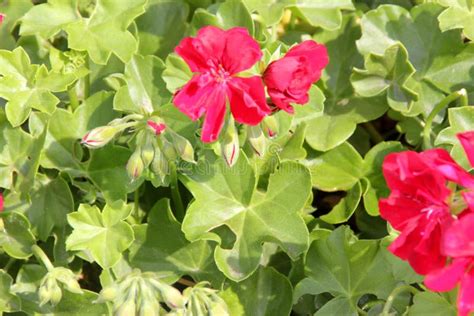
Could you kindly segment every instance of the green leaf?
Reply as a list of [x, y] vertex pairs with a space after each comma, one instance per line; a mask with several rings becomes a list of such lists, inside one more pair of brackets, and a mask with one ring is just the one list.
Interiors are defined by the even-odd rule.
[[342, 24], [342, 14], [341, 10], [355, 10], [352, 0], [335, 0], [331, 1], [321, 0], [296, 0], [296, 4], [297, 12], [307, 21], [312, 25], [321, 27], [330, 30], [336, 30], [340, 28]]
[[175, 93], [178, 89], [185, 85], [192, 77], [193, 75], [189, 67], [186, 63], [182, 58], [175, 54], [170, 54], [166, 59], [165, 63], [167, 68], [163, 71], [163, 79], [166, 83], [166, 87], [171, 93]]
[[305, 164], [311, 172], [312, 180], [312, 184], [319, 189], [325, 191], [336, 191], [347, 190], [353, 187], [363, 175], [363, 168], [364, 162], [362, 158], [352, 145], [346, 142], [341, 145], [324, 153], [318, 153], [306, 159]]
[[272, 268], [260, 267], [251, 277], [239, 283], [233, 282], [229, 282], [224, 291], [220, 294], [227, 304], [230, 311], [231, 315], [236, 316], [246, 315], [259, 316], [284, 316], [290, 314], [292, 303], [292, 288], [291, 284], [287, 278]]
[[339, 201], [328, 214], [321, 216], [320, 219], [328, 223], [333, 224], [338, 224], [346, 222], [352, 216], [356, 209], [359, 204], [362, 194], [362, 188], [359, 182], [348, 191], [346, 196]]
[[0, 245], [7, 254], [12, 257], [18, 259], [27, 259], [32, 255], [31, 248], [36, 242], [34, 237], [30, 229], [30, 224], [27, 218], [22, 214], [14, 212], [2, 213], [0, 219], [1, 223], [0, 232]]
[[141, 183], [139, 180], [132, 183], [127, 173], [125, 166], [132, 153], [130, 149], [123, 147], [110, 145], [92, 151], [90, 160], [87, 167], [87, 173], [92, 182], [101, 190], [106, 200], [110, 202], [113, 202], [117, 200], [126, 200], [126, 194], [135, 190]]
[[179, 40], [184, 36], [187, 29], [187, 25], [186, 21], [189, 13], [189, 6], [185, 3], [181, 1], [171, 1], [153, 0], [149, 2], [146, 12], [135, 20], [138, 28], [139, 49], [139, 53], [143, 55], [156, 55], [163, 58], [173, 51], [174, 47], [178, 44]]
[[131, 266], [138, 268], [142, 271], [152, 271], [168, 279], [172, 283], [184, 275], [190, 275], [199, 280], [221, 280], [223, 277], [216, 268], [213, 258], [213, 249], [208, 242], [200, 240], [191, 243], [186, 240], [182, 231], [180, 223], [176, 220], [170, 208], [169, 199], [162, 199], [154, 205], [149, 214], [147, 224], [134, 226], [135, 236], [135, 242], [130, 248], [130, 253], [129, 257]]
[[266, 23], [266, 25], [274, 25], [278, 23], [282, 18], [284, 9], [290, 6], [295, 4], [297, 2], [294, 0], [243, 0], [244, 4], [248, 7], [250, 12], [257, 11], [261, 15], [263, 19]]
[[165, 67], [164, 63], [158, 58], [154, 56], [144, 56], [135, 55], [125, 67], [124, 78], [127, 84], [119, 89], [114, 99], [114, 110], [135, 113], [152, 113], [160, 106], [168, 102], [171, 96], [166, 89], [165, 84], [161, 76]]
[[386, 49], [397, 43], [401, 43], [408, 52], [408, 59], [416, 71], [412, 78], [418, 82], [418, 87], [414, 89], [410, 83], [410, 89], [419, 94], [419, 99], [409, 112], [410, 117], [421, 113], [427, 116], [433, 108], [444, 96], [438, 92], [450, 92], [462, 86], [471, 91], [473, 86], [469, 69], [474, 65], [474, 46], [470, 44], [464, 44], [459, 31], [440, 32], [437, 18], [443, 8], [433, 3], [415, 6], [410, 12], [401, 7], [392, 5], [384, 5], [365, 14], [361, 20], [362, 36], [357, 42], [358, 49], [364, 55], [374, 54], [383, 55]]
[[122, 256], [124, 251], [131, 245], [134, 239], [134, 235], [133, 230], [129, 224], [124, 221], [132, 211], [132, 207], [119, 203], [112, 205], [106, 205], [102, 212], [95, 206], [81, 204], [78, 211], [68, 215], [68, 222], [73, 227], [73, 231], [66, 241], [67, 250], [76, 251], [85, 251], [89, 252], [97, 263], [104, 269], [111, 267], [119, 261]]
[[306, 258], [305, 273], [308, 278], [305, 282], [305, 291], [298, 291], [299, 294], [319, 294], [328, 292], [334, 297], [319, 310], [315, 315], [332, 315], [336, 313], [346, 315], [358, 315], [357, 304], [362, 295], [372, 294], [381, 299], [386, 298], [396, 285], [395, 281], [380, 251], [379, 242], [374, 240], [358, 240], [349, 228], [344, 226], [338, 228], [327, 237], [314, 241], [310, 247]]
[[15, 295], [11, 293], [11, 287], [13, 282], [12, 278], [8, 273], [3, 270], [0, 270], [0, 312], [12, 312], [20, 310], [20, 300]]
[[4, 1], [0, 3], [0, 10], [5, 16], [0, 29], [0, 49], [4, 49], [13, 50], [16, 46], [16, 39], [13, 34], [17, 22], [19, 18], [23, 16], [33, 5], [30, 0], [16, 0], [13, 6], [11, 2]]
[[[215, 258], [218, 268], [232, 280], [243, 280], [257, 269], [259, 260], [262, 253], [262, 243], [268, 241], [276, 243], [294, 260], [307, 248], [308, 234], [306, 226], [298, 213], [304, 206], [309, 197], [311, 188], [311, 180], [309, 172], [304, 166], [294, 162], [283, 162], [269, 178], [269, 183], [266, 193], [256, 191], [256, 176], [245, 155], [241, 153], [240, 157], [233, 167], [229, 168], [222, 159], [213, 163], [205, 173], [196, 169], [181, 180], [195, 196], [195, 201], [190, 204], [183, 222], [183, 230], [188, 240], [210, 239], [218, 241], [221, 245], [215, 249]], [[199, 164], [196, 168], [202, 168]]]
[[355, 69], [353, 74], [351, 80], [356, 92], [365, 97], [372, 97], [387, 91], [387, 99], [389, 106], [395, 110], [408, 113], [412, 110], [413, 102], [418, 100], [418, 95], [411, 86], [415, 84], [411, 77], [415, 72], [415, 70], [408, 60], [408, 53], [402, 44], [396, 44], [386, 49], [384, 55], [369, 54], [365, 61], [365, 70]]
[[0, 97], [8, 101], [6, 105], [6, 114], [9, 121], [14, 127], [21, 125], [28, 117], [32, 108], [52, 114], [60, 100], [51, 92], [57, 92], [64, 91], [75, 79], [73, 74], [59, 76], [53, 72], [48, 72], [44, 65], [40, 66], [31, 64], [29, 57], [23, 48], [19, 47], [12, 51], [0, 50]]
[[54, 227], [60, 228], [64, 227], [67, 223], [66, 215], [74, 210], [74, 204], [72, 195], [67, 182], [60, 178], [51, 179], [42, 174], [39, 174], [35, 186], [31, 195], [31, 201], [25, 211], [32, 225], [33, 232], [38, 235], [41, 240], [46, 241]]
[[[41, 165], [46, 168], [53, 168], [64, 171], [73, 176], [84, 176], [86, 167], [81, 163], [82, 157], [82, 152], [79, 141], [89, 130], [99, 126], [105, 125], [117, 116], [112, 109], [113, 93], [103, 91], [93, 95], [87, 99], [72, 113], [63, 109], [57, 109], [49, 119], [47, 135], [46, 134], [45, 146], [41, 161]], [[30, 127], [40, 126], [46, 122], [47, 118], [33, 117], [33, 122], [30, 121]]]
[[412, 307], [410, 307], [408, 314], [410, 316], [422, 316], [426, 315], [441, 316], [453, 316], [457, 315], [457, 309], [454, 302], [450, 302], [449, 295], [443, 293], [441, 294], [430, 292], [420, 292], [414, 296], [414, 303]]
[[438, 18], [441, 31], [445, 31], [455, 29], [463, 29], [465, 36], [471, 40], [474, 40], [474, 13], [472, 5], [472, 1], [468, 0], [438, 0], [437, 2], [448, 8], [440, 14]]
[[68, 35], [68, 47], [80, 51], [87, 51], [90, 57], [95, 63], [105, 65], [113, 53], [124, 62], [129, 61], [138, 48], [138, 44], [135, 38], [127, 29], [134, 20], [145, 11], [146, 0], [131, 0], [118, 3], [112, 0], [98, 0], [89, 18], [82, 17], [77, 9], [78, 0], [54, 0], [35, 6], [25, 15], [20, 31], [21, 35], [41, 34], [46, 37], [50, 37], [56, 34], [61, 30], [65, 30]]
[[452, 145], [450, 152], [451, 156], [462, 166], [466, 169], [472, 168], [460, 143], [455, 134], [474, 130], [474, 108], [470, 106], [466, 107], [452, 108], [448, 109], [448, 114], [449, 126], [442, 130], [438, 135], [435, 141], [435, 145]]

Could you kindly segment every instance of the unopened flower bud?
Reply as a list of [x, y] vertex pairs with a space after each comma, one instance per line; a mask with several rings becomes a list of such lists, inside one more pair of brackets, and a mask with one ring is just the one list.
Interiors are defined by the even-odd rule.
[[102, 126], [93, 129], [86, 134], [82, 139], [82, 144], [90, 148], [99, 148], [104, 146], [108, 143], [114, 138], [117, 133], [122, 130], [116, 126]]
[[61, 289], [57, 283], [56, 279], [52, 275], [47, 274], [41, 283], [38, 294], [40, 301], [40, 307], [49, 302], [54, 306], [58, 304], [62, 297], [62, 293]]
[[276, 120], [275, 116], [271, 115], [264, 118], [262, 122], [262, 127], [265, 134], [266, 135], [271, 138], [275, 137], [279, 128], [279, 124], [277, 118]]
[[178, 155], [178, 154], [176, 151], [174, 146], [168, 141], [164, 139], [163, 140], [161, 148], [161, 149], [164, 155], [167, 159], [171, 161], [175, 161], [177, 159]]
[[141, 305], [140, 304], [139, 315], [142, 316], [159, 316], [160, 307], [158, 302], [154, 299], [149, 298], [147, 299], [143, 299]]
[[194, 163], [195, 162], [194, 157], [194, 150], [190, 142], [185, 138], [178, 134], [173, 131], [169, 130], [171, 131], [167, 134], [169, 135], [171, 139], [170, 140], [174, 147], [176, 151], [178, 156], [179, 156], [184, 160], [188, 162]]
[[136, 305], [134, 300], [133, 299], [129, 299], [119, 306], [115, 313], [115, 315], [120, 316], [126, 316], [135, 315], [136, 313]]
[[141, 151], [141, 157], [145, 168], [149, 166], [153, 160], [155, 153], [155, 149], [152, 143], [149, 141], [142, 146]]
[[154, 158], [150, 166], [153, 173], [155, 173], [161, 180], [163, 182], [166, 176], [170, 174], [170, 169], [169, 164], [167, 159], [159, 148], [156, 148]]
[[264, 135], [260, 126], [249, 126], [248, 129], [248, 139], [252, 147], [257, 154], [258, 156], [262, 157], [265, 153], [267, 145], [267, 140]]
[[159, 135], [166, 129], [166, 125], [164, 123], [160, 123], [153, 120], [148, 120], [147, 123], [148, 127], [152, 129], [155, 134], [155, 135]]
[[66, 268], [60, 267], [58, 267], [53, 270], [52, 275], [60, 282], [64, 285], [65, 289], [69, 291], [74, 293], [81, 294], [83, 293], [81, 288], [73, 272], [70, 270]]
[[221, 153], [227, 163], [228, 166], [232, 167], [238, 159], [239, 153], [239, 140], [238, 135], [233, 119], [230, 119], [227, 127], [222, 139], [220, 143], [221, 149]]
[[104, 288], [103, 288], [98, 299], [99, 302], [109, 301], [113, 301], [117, 296], [117, 290], [116, 286], [109, 286]]
[[144, 170], [144, 165], [143, 161], [141, 157], [141, 152], [140, 150], [136, 150], [129, 159], [127, 163], [126, 169], [128, 174], [131, 179], [135, 180], [141, 176]]
[[161, 289], [161, 294], [164, 301], [169, 307], [174, 308], [180, 308], [184, 306], [185, 302], [185, 301], [180, 291], [173, 287], [165, 284], [164, 283]]

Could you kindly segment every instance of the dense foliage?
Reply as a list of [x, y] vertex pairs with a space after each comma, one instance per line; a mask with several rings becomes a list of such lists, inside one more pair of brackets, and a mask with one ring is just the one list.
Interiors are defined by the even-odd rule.
[[385, 315], [467, 315], [474, 310], [474, 194], [474, 178], [470, 173], [474, 160], [474, 112], [468, 102], [474, 98], [474, 0], [461, 0], [0, 0], [0, 277], [0, 312], [20, 314], [104, 315]]

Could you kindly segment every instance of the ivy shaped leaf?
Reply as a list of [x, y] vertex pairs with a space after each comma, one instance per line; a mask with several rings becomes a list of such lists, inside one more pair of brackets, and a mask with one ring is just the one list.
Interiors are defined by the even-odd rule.
[[220, 295], [226, 302], [230, 310], [231, 315], [236, 316], [250, 315], [255, 316], [284, 316], [289, 315], [291, 311], [293, 290], [291, 284], [287, 278], [272, 268], [264, 267], [260, 267], [251, 277], [241, 282], [227, 282], [224, 289]]
[[23, 194], [23, 196], [28, 195], [35, 182], [34, 181], [38, 168], [40, 159], [40, 155], [43, 148], [46, 133], [42, 130], [41, 134], [35, 137], [25, 132], [19, 127], [13, 128], [8, 122], [4, 112], [0, 109], [0, 187], [8, 189]]
[[311, 147], [319, 151], [326, 151], [336, 147], [348, 139], [355, 131], [357, 124], [373, 120], [384, 114], [388, 107], [385, 97], [364, 98], [355, 96], [349, 78], [353, 68], [362, 66], [363, 59], [357, 52], [355, 42], [360, 36], [360, 26], [355, 15], [348, 15], [343, 18], [342, 27], [336, 31], [323, 30], [315, 34], [314, 38], [317, 42], [324, 43], [327, 47], [330, 60], [337, 60], [337, 63], [330, 63], [325, 70], [322, 77], [324, 84], [324, 93], [327, 99], [324, 104], [324, 112], [307, 122], [308, 128], [311, 132], [306, 134], [306, 140]]
[[408, 60], [408, 53], [402, 44], [396, 44], [386, 49], [384, 55], [369, 54], [365, 60], [365, 70], [355, 68], [350, 80], [355, 88], [355, 92], [364, 97], [373, 97], [378, 95], [387, 90], [387, 100], [390, 107], [397, 111], [409, 113], [413, 102], [418, 100], [418, 95], [413, 89], [414, 81], [411, 76], [415, 73], [415, 70]]
[[442, 130], [438, 135], [435, 141], [435, 145], [452, 145], [450, 153], [453, 158], [466, 169], [471, 169], [471, 166], [467, 158], [463, 148], [456, 136], [456, 134], [474, 130], [474, 108], [470, 106], [465, 107], [452, 108], [448, 109], [448, 114], [449, 126]]
[[330, 30], [335, 30], [341, 27], [343, 16], [341, 11], [346, 10], [354, 10], [355, 8], [351, 0], [337, 0], [333, 1], [317, 0], [245, 0], [243, 1], [251, 11], [257, 11], [263, 18], [267, 25], [273, 25], [278, 23], [281, 19], [283, 15], [283, 11], [287, 8], [291, 9], [300, 17], [312, 25], [324, 28]]
[[81, 204], [77, 212], [70, 213], [68, 216], [68, 222], [72, 226], [73, 230], [72, 234], [67, 238], [66, 245], [67, 250], [74, 251], [85, 251], [90, 253], [95, 261], [104, 269], [110, 268], [120, 260], [124, 251], [131, 245], [134, 239], [134, 235], [133, 230], [129, 224], [124, 221], [130, 214], [132, 210], [130, 206], [118, 203], [111, 205], [106, 205], [102, 212], [95, 206]]
[[319, 294], [328, 292], [334, 297], [318, 310], [317, 315], [358, 315], [357, 304], [360, 298], [368, 293], [374, 295], [381, 299], [385, 299], [397, 284], [383, 255], [378, 240], [359, 240], [348, 227], [342, 226], [332, 232], [329, 236], [321, 238], [313, 242], [307, 254], [305, 265], [305, 273], [307, 277], [297, 285], [295, 290], [297, 298], [302, 294]]
[[135, 238], [134, 244], [130, 247], [130, 253], [129, 257], [131, 266], [142, 271], [152, 271], [166, 278], [172, 283], [176, 281], [184, 275], [190, 275], [198, 280], [215, 280], [218, 285], [224, 276], [218, 271], [213, 258], [213, 248], [208, 242], [201, 240], [190, 243], [185, 237], [181, 229], [181, 225], [175, 218], [171, 210], [169, 200], [167, 199], [160, 199], [151, 210], [148, 216], [147, 224], [139, 225], [134, 226]]
[[73, 74], [61, 74], [48, 71], [44, 65], [41, 66], [32, 64], [27, 54], [23, 48], [19, 47], [12, 51], [0, 50], [0, 98], [7, 99], [6, 110], [6, 114], [9, 121], [14, 127], [19, 126], [27, 120], [32, 108], [48, 113], [53, 113], [59, 100], [52, 92], [58, 92], [65, 91], [70, 84], [76, 80]]
[[20, 301], [18, 297], [11, 293], [11, 288], [13, 281], [12, 277], [8, 273], [3, 270], [0, 270], [0, 312], [12, 312], [19, 311], [20, 307]]
[[[220, 243], [214, 254], [217, 266], [229, 278], [237, 281], [245, 279], [257, 269], [262, 252], [262, 243], [270, 241], [276, 243], [294, 260], [306, 250], [308, 241], [308, 232], [303, 220], [298, 213], [304, 206], [311, 193], [311, 181], [309, 171], [302, 165], [295, 162], [283, 162], [270, 177], [266, 193], [256, 190], [257, 181], [256, 176], [245, 155], [241, 153], [240, 157], [235, 165], [231, 169], [227, 166], [223, 159], [219, 159], [207, 168], [204, 174], [201, 169], [195, 169], [188, 175], [182, 178], [183, 182], [195, 197], [195, 201], [190, 204], [183, 222], [182, 228], [188, 240], [192, 241], [201, 239], [214, 240]], [[204, 167], [199, 165], [194, 168]]]
[[10, 256], [17, 259], [28, 259], [32, 254], [31, 248], [36, 242], [35, 238], [30, 229], [30, 224], [27, 218], [20, 213], [14, 212], [7, 213], [1, 213], [0, 220], [1, 225], [0, 230], [0, 247]]
[[450, 293], [437, 293], [426, 291], [417, 293], [414, 297], [414, 301], [408, 312], [409, 316], [439, 315], [448, 316], [453, 316], [458, 315], [457, 310], [456, 303], [456, 299], [452, 292]]
[[448, 8], [440, 14], [438, 18], [440, 27], [442, 31], [445, 31], [455, 29], [463, 29], [465, 36], [471, 40], [474, 40], [474, 15], [473, 4], [471, 0], [437, 0], [442, 5]]
[[443, 92], [448, 93], [462, 85], [469, 90], [474, 89], [469, 68], [474, 65], [474, 46], [470, 44], [464, 44], [458, 31], [454, 30], [441, 33], [438, 23], [438, 17], [443, 8], [435, 3], [428, 3], [414, 7], [409, 11], [401, 7], [393, 5], [382, 5], [364, 15], [361, 20], [362, 36], [357, 42], [358, 49], [367, 59], [370, 54], [383, 55], [387, 49], [397, 43], [401, 43], [407, 50], [409, 61], [416, 71], [412, 77], [416, 84], [410, 84], [409, 90], [418, 93], [418, 100], [402, 114], [412, 116], [420, 114], [427, 116], [436, 104], [444, 98]]
[[144, 57], [136, 54], [125, 67], [124, 78], [126, 85], [121, 87], [117, 92], [114, 101], [114, 110], [132, 113], [153, 113], [159, 106], [168, 103], [172, 95], [167, 91], [165, 82], [162, 78], [162, 74], [165, 67], [164, 63], [158, 58], [154, 56], [148, 56]]
[[63, 29], [68, 35], [68, 47], [80, 51], [87, 51], [92, 61], [98, 64], [105, 65], [113, 53], [124, 62], [129, 61], [138, 48], [138, 43], [134, 36], [127, 30], [136, 17], [144, 13], [146, 0], [132, 0], [119, 2], [112, 0], [98, 0], [89, 18], [82, 17], [77, 9], [79, 0], [51, 0], [46, 3], [35, 6], [23, 17], [20, 31], [20, 35], [27, 35], [40, 34], [46, 37], [51, 37]]

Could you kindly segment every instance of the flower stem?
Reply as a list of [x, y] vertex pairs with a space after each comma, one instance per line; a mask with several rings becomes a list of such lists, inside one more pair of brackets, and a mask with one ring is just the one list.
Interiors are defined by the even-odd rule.
[[428, 149], [433, 147], [431, 141], [431, 130], [433, 121], [437, 114], [451, 103], [459, 98], [460, 98], [460, 102], [462, 106], [466, 106], [468, 103], [467, 97], [467, 93], [465, 89], [461, 89], [452, 93], [443, 99], [440, 103], [436, 105], [427, 118], [425, 124], [423, 131], [423, 141], [424, 149]]
[[392, 291], [387, 299], [382, 311], [381, 316], [390, 316], [390, 311], [392, 307], [394, 301], [398, 295], [406, 291], [411, 293], [415, 296], [419, 291], [419, 290], [409, 285], [403, 285], [398, 287], [397, 287]]
[[136, 223], [140, 223], [139, 206], [139, 188], [137, 188], [134, 193], [134, 204], [132, 216], [135, 218]]
[[8, 261], [4, 267], [3, 268], [4, 271], [8, 272], [8, 271], [11, 267], [16, 261], [16, 259], [12, 258], [11, 256]]
[[181, 221], [184, 217], [184, 208], [179, 190], [177, 174], [176, 166], [174, 162], [170, 162], [170, 187], [172, 196], [173, 204], [176, 212], [175, 216], [176, 214], [177, 219]]
[[360, 124], [362, 125], [362, 126], [368, 133], [373, 142], [374, 142], [377, 144], [382, 142], [386, 140], [383, 137], [377, 130], [373, 125], [372, 123], [368, 122]]
[[37, 260], [43, 264], [49, 272], [55, 269], [53, 265], [47, 256], [44, 252], [39, 246], [35, 245], [34, 244], [31, 248], [32, 251], [34, 256], [38, 259]]

